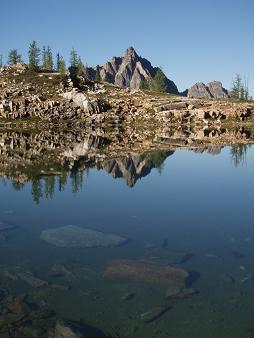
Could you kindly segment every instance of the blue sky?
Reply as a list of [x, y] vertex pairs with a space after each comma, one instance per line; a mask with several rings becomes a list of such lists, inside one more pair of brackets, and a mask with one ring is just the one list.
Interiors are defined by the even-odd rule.
[[118, 56], [122, 55], [128, 46], [134, 46], [139, 54], [151, 61], [153, 65], [161, 66], [168, 77], [176, 83], [179, 89], [183, 90], [198, 81], [207, 82], [220, 79], [228, 89], [236, 72], [249, 77], [249, 85], [252, 95], [254, 95], [254, 0], [183, 0], [179, 1], [161, 0], [118, 1], [114, 0], [95, 0], [91, 1], [81, 0], [45, 0], [41, 1], [27, 0], [16, 0], [8, 1], [2, 0], [0, 5], [1, 13], [0, 30], [1, 34], [0, 52], [6, 59], [9, 49], [16, 48], [22, 53], [25, 60], [28, 47], [31, 40], [35, 39], [39, 45], [49, 44], [55, 52], [60, 51], [68, 61], [70, 48], [74, 47], [88, 65], [103, 64], [114, 55]]

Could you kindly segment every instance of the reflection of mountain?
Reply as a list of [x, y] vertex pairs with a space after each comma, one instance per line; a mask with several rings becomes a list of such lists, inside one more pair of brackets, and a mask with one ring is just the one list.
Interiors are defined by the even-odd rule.
[[126, 181], [128, 186], [133, 187], [139, 178], [140, 179], [146, 176], [150, 173], [153, 168], [157, 168], [159, 171], [162, 167], [163, 163], [166, 158], [174, 153], [173, 151], [164, 151], [157, 150], [142, 154], [129, 154], [122, 158], [112, 159], [108, 161], [102, 165], [103, 169], [109, 173], [115, 178], [124, 178]]
[[134, 186], [139, 179], [149, 174], [154, 167], [162, 171], [164, 160], [177, 149], [182, 147], [201, 153], [205, 151], [216, 155], [225, 144], [242, 144], [242, 148], [236, 147], [232, 150], [232, 157], [235, 164], [241, 163], [247, 148], [243, 145], [253, 142], [254, 132], [251, 128], [236, 127], [232, 129], [209, 128], [211, 127], [198, 129], [190, 126], [181, 127], [163, 126], [161, 128], [141, 130], [137, 129], [116, 129], [105, 130], [97, 128], [96, 130], [79, 130], [15, 131], [6, 129], [0, 132], [0, 176], [12, 180], [14, 189], [21, 189], [26, 182], [31, 182], [33, 199], [38, 202], [42, 196], [51, 197], [57, 187], [61, 192], [70, 177], [73, 193], [83, 186], [84, 171], [95, 168], [104, 170], [115, 178], [124, 178], [130, 187]]

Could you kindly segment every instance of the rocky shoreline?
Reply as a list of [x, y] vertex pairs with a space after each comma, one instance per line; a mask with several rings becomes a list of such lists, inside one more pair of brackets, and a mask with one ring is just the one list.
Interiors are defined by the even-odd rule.
[[97, 126], [107, 125], [111, 126], [148, 124], [157, 125], [207, 125], [222, 124], [229, 121], [252, 121], [254, 113], [254, 102], [237, 102], [227, 99], [216, 100], [212, 99], [198, 99], [169, 94], [161, 94], [140, 90], [132, 90], [105, 83], [88, 82], [82, 86], [75, 87], [71, 78], [63, 82], [58, 73], [30, 73], [25, 64], [18, 64], [11, 67], [5, 67], [0, 70], [0, 121], [1, 125], [13, 122], [41, 123], [45, 125], [78, 124]]

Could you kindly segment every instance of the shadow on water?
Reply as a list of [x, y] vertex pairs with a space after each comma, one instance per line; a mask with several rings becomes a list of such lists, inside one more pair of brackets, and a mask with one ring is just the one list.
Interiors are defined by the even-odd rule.
[[189, 274], [187, 278], [185, 284], [186, 282], [186, 287], [188, 288], [192, 286], [193, 283], [200, 279], [201, 276], [199, 272], [195, 271], [188, 271]]

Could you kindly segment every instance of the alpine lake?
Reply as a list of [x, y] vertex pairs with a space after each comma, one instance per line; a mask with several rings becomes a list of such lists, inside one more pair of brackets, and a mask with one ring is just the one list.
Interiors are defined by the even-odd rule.
[[166, 137], [153, 131], [148, 135], [141, 131], [119, 131], [50, 130], [44, 131], [12, 130], [7, 128], [0, 131], [0, 185], [1, 189], [0, 224], [0, 337], [68, 337], [55, 334], [56, 330], [77, 333], [69, 337], [189, 338], [246, 338], [254, 335], [254, 225], [253, 221], [254, 151], [252, 132], [244, 130], [214, 130], [204, 133], [202, 139], [199, 132], [187, 130], [175, 132], [171, 130]]

